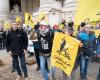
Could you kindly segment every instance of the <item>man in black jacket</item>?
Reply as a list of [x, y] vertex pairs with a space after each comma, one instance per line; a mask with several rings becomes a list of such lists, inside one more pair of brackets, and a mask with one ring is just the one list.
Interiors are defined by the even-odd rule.
[[28, 76], [27, 69], [25, 61], [25, 56], [24, 52], [27, 50], [28, 42], [27, 34], [24, 32], [20, 30], [18, 30], [17, 24], [14, 20], [12, 23], [11, 29], [12, 28], [11, 32], [10, 30], [9, 33], [7, 35], [6, 44], [7, 52], [10, 53], [8, 54], [12, 56], [13, 61], [15, 65], [15, 68], [18, 74], [18, 78], [15, 80], [19, 80], [23, 78], [22, 75], [22, 74], [19, 64], [19, 59], [20, 61], [22, 70], [23, 70], [25, 80], [28, 80]]
[[4, 48], [3, 47], [3, 30], [4, 29], [0, 30], [0, 49]]

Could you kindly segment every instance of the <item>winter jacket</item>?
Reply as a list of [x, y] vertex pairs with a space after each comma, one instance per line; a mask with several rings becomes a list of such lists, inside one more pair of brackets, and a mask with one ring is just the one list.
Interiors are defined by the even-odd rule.
[[54, 34], [53, 36], [52, 30], [49, 30], [46, 34], [45, 36], [41, 35], [41, 33], [39, 32], [37, 33], [38, 35], [39, 48], [39, 52], [45, 54], [51, 53], [53, 41]]
[[83, 43], [83, 47], [79, 49], [81, 50], [78, 51], [82, 51], [83, 54], [82, 55], [90, 57], [91, 55], [90, 49], [89, 46], [89, 35], [84, 31], [80, 32], [79, 33], [77, 36], [77, 39], [81, 41]]
[[7, 35], [6, 40], [6, 44], [7, 52], [11, 51], [12, 53], [12, 55], [19, 55], [19, 53], [23, 53], [23, 49], [27, 49], [28, 43], [28, 39], [27, 34], [23, 31], [18, 30], [14, 31], [13, 30], [9, 31], [9, 33]]
[[89, 45], [88, 46], [91, 52], [91, 53], [95, 53], [93, 52], [96, 51], [96, 37], [94, 32], [90, 31], [89, 36]]
[[99, 54], [100, 54], [100, 34], [97, 39], [97, 44], [96, 53]]
[[3, 31], [0, 31], [0, 40], [4, 39], [3, 38]]

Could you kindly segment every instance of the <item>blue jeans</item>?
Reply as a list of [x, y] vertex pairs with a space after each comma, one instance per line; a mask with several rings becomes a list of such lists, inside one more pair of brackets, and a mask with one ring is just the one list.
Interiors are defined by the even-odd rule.
[[[46, 65], [46, 61], [49, 62], [49, 59], [41, 55], [39, 55], [40, 59], [40, 69], [43, 76], [44, 80], [49, 80], [48, 75], [49, 71], [47, 69], [45, 65]], [[53, 80], [54, 80], [54, 75], [53, 77], [54, 71], [53, 67], [51, 70], [51, 75]]]
[[[15, 69], [15, 65], [14, 60], [12, 60], [12, 69]], [[13, 57], [11, 58], [13, 59]]]
[[25, 61], [25, 54], [23, 53], [18, 54], [20, 55], [14, 55], [12, 56], [15, 67], [16, 70], [19, 76], [22, 76], [22, 74], [19, 64], [19, 60], [20, 60], [22, 71], [23, 69], [24, 77], [28, 77], [27, 69]]
[[48, 76], [48, 72], [45, 66], [47, 58], [43, 57], [45, 56], [40, 55], [39, 58], [40, 56], [40, 69], [43, 76], [44, 80], [49, 80]]
[[87, 57], [83, 55], [81, 55], [80, 58], [80, 75], [81, 79], [86, 79], [88, 67], [89, 65], [89, 59], [90, 61], [89, 57]]

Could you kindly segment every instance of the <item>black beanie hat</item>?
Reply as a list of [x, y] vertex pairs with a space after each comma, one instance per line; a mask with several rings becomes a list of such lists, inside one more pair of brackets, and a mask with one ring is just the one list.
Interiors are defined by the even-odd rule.
[[80, 26], [83, 27], [87, 24], [85, 22], [81, 22]]
[[72, 27], [74, 24], [74, 22], [69, 22], [68, 25], [68, 27]]

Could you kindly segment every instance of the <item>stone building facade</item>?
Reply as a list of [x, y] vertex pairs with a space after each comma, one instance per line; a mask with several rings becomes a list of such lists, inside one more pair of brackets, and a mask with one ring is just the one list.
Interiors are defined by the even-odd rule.
[[[41, 11], [44, 11], [46, 15], [47, 15], [49, 19], [49, 22], [52, 26], [56, 21], [56, 23], [60, 23], [58, 22], [62, 19], [68, 20], [66, 21], [72, 20], [73, 22], [77, 6], [78, 0], [1, 0], [0, 3], [0, 21], [3, 20], [7, 20], [12, 19], [17, 16], [19, 15], [20, 16], [24, 19], [24, 12], [28, 12], [32, 13], [33, 17], [34, 17], [38, 16]], [[21, 2], [20, 3], [20, 6], [19, 3], [17, 1]], [[13, 4], [15, 5], [10, 5]]]

